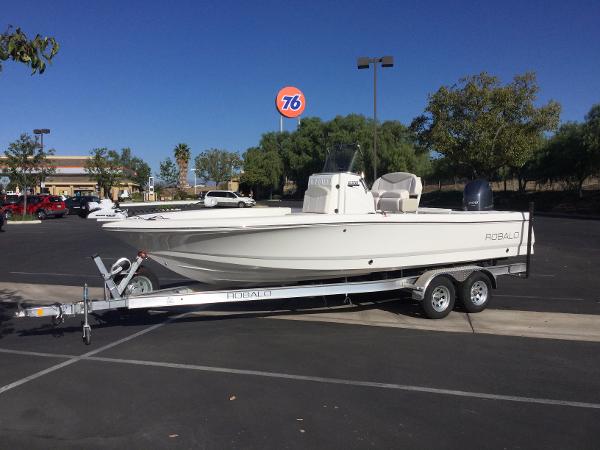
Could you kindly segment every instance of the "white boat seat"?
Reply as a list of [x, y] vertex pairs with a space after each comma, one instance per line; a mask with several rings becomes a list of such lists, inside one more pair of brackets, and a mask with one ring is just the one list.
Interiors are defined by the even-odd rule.
[[401, 189], [401, 190], [388, 191], [384, 191], [379, 197], [380, 199], [389, 198], [393, 198], [406, 199], [410, 198], [410, 195], [408, 190]]
[[376, 210], [392, 212], [415, 212], [418, 208], [422, 191], [422, 183], [420, 178], [413, 174], [402, 172], [395, 172], [384, 175], [376, 180], [371, 190], [374, 198]]

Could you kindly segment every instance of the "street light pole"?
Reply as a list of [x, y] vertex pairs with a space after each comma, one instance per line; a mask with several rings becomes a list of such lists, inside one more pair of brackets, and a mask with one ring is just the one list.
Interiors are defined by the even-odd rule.
[[359, 57], [357, 60], [357, 69], [368, 69], [372, 63], [373, 65], [373, 91], [374, 95], [373, 102], [373, 119], [374, 123], [373, 144], [373, 181], [377, 180], [377, 65], [381, 64], [382, 68], [393, 67], [394, 64], [392, 56], [385, 56], [381, 57], [372, 58], [368, 57]]
[[33, 131], [34, 135], [40, 135], [41, 147], [42, 153], [44, 148], [43, 138], [44, 134], [48, 134], [50, 133], [50, 129], [34, 129]]
[[[34, 129], [33, 131], [34, 135], [38, 135], [40, 136], [41, 150], [42, 154], [44, 151], [44, 145], [43, 138], [44, 134], [48, 134], [50, 133], [50, 129]], [[40, 192], [42, 192], [42, 180], [40, 180]]]
[[195, 168], [191, 168], [193, 169], [189, 169], [194, 172], [194, 192], [195, 196], [197, 194], [197, 190], [196, 185], [197, 187], [196, 174], [196, 170]]
[[373, 81], [374, 85], [373, 110], [374, 123], [373, 140], [374, 141], [373, 148], [373, 183], [377, 178], [377, 117], [377, 63], [373, 63]]

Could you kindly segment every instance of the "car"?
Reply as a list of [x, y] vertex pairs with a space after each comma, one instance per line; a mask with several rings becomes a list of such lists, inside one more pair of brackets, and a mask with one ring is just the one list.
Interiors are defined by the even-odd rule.
[[65, 202], [70, 214], [77, 214], [85, 218], [89, 212], [89, 203], [94, 202], [99, 203], [100, 201], [99, 197], [91, 195], [86, 195], [82, 196], [78, 196], [70, 197]]
[[[68, 214], [68, 210], [64, 202], [58, 196], [50, 195], [32, 195], [27, 197], [26, 214], [35, 215], [38, 219], [43, 220], [49, 217], [63, 217]], [[25, 201], [24, 197], [20, 197], [18, 202], [4, 207], [6, 217], [9, 218], [14, 215], [22, 215], [24, 209]]]
[[5, 195], [1, 196], [0, 197], [0, 206], [8, 205], [17, 203], [19, 201], [20, 195], [12, 193], [6, 193]]
[[207, 192], [204, 198], [204, 204], [206, 207], [219, 206], [246, 207], [250, 207], [255, 206], [256, 202], [253, 198], [245, 197], [233, 191], [221, 190], [212, 190]]

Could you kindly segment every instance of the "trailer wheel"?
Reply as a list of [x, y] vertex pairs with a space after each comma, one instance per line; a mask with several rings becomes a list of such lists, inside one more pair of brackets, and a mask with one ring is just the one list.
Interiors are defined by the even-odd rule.
[[431, 281], [425, 292], [422, 302], [422, 308], [427, 318], [434, 319], [440, 319], [446, 317], [453, 309], [455, 301], [455, 288], [453, 283], [447, 276], [438, 276]]
[[86, 346], [91, 344], [91, 330], [89, 327], [85, 326], [84, 325], [83, 332], [83, 340]]
[[487, 275], [481, 272], [473, 272], [460, 286], [460, 299], [466, 311], [470, 313], [475, 313], [483, 311], [488, 305], [491, 299], [492, 293], [492, 287], [490, 279]]
[[[141, 266], [132, 278], [124, 291], [124, 295], [129, 296], [134, 296], [149, 293], [160, 289], [159, 282], [155, 274], [147, 268], [143, 266]], [[121, 281], [115, 281], [117, 284]]]

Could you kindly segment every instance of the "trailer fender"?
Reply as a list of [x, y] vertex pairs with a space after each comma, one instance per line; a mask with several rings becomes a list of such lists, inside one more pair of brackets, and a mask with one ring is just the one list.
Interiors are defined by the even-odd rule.
[[474, 272], [481, 272], [487, 275], [489, 278], [493, 289], [496, 289], [497, 285], [496, 276], [491, 272], [485, 268], [480, 266], [462, 266], [455, 268], [443, 268], [430, 270], [423, 273], [417, 280], [411, 288], [412, 294], [412, 298], [419, 301], [423, 300], [425, 292], [432, 280], [439, 276], [447, 276], [457, 285], [463, 282]]

